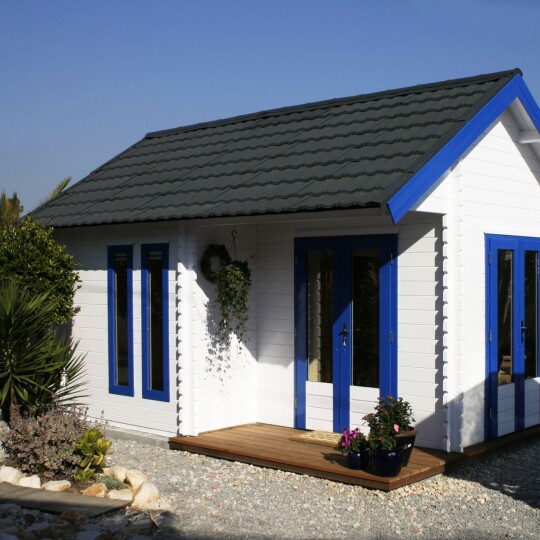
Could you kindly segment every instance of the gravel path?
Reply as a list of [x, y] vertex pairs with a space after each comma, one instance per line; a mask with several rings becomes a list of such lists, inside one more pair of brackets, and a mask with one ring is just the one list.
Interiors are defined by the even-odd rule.
[[113, 441], [114, 453], [109, 460], [109, 464], [119, 464], [144, 471], [156, 485], [173, 510], [178, 537], [201, 538], [426, 538], [434, 539], [539, 538], [540, 530], [540, 441], [530, 442], [509, 452], [502, 453], [462, 469], [448, 476], [438, 476], [387, 494], [319, 479], [181, 452], [162, 449], [127, 441]]

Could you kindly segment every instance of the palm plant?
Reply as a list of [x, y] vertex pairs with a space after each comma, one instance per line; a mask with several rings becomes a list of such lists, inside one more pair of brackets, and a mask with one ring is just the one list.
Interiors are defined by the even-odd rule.
[[76, 355], [76, 344], [70, 339], [59, 335], [53, 323], [56, 303], [47, 293], [32, 295], [11, 280], [0, 282], [0, 405], [4, 419], [8, 420], [13, 406], [37, 414], [54, 401], [60, 404], [75, 404], [82, 396], [83, 357]]

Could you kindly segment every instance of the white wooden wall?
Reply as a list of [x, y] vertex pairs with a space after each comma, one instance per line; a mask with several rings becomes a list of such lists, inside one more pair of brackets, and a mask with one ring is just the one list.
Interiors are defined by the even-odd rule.
[[[531, 146], [518, 143], [519, 129], [513, 113], [507, 110], [451, 172], [416, 209], [420, 211], [445, 211], [443, 238], [445, 301], [445, 354], [448, 376], [445, 399], [448, 405], [451, 439], [450, 450], [458, 450], [484, 440], [485, 376], [486, 372], [485, 261], [485, 234], [497, 234], [540, 237], [540, 163]], [[512, 400], [507, 394], [510, 390], [500, 387], [500, 433], [513, 431], [512, 414], [508, 407]], [[528, 425], [537, 417], [534, 390], [540, 381], [527, 383], [527, 398], [531, 414], [526, 413]]]
[[[57, 230], [56, 235], [59, 241], [65, 244], [75, 259], [82, 283], [75, 296], [75, 306], [78, 311], [73, 324], [73, 337], [79, 341], [78, 352], [86, 355], [86, 367], [87, 397], [85, 401], [89, 408], [89, 416], [100, 419], [102, 413], [111, 426], [119, 427], [166, 436], [177, 434], [176, 339], [176, 251], [177, 235], [174, 226], [156, 225], [83, 228], [70, 231]], [[171, 361], [169, 366], [171, 402], [142, 399], [141, 320], [141, 243], [163, 243], [170, 244], [169, 299], [169, 345]], [[133, 397], [109, 394], [108, 361], [107, 263], [107, 249], [108, 245], [133, 245], [133, 325], [134, 347], [134, 387], [135, 393]]]

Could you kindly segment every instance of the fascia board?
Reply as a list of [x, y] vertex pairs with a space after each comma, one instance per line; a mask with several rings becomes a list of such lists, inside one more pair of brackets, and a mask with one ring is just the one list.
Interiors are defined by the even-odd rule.
[[393, 221], [396, 225], [403, 217], [429, 190], [452, 164], [460, 158], [467, 150], [484, 132], [508, 107], [515, 99], [519, 99], [536, 127], [540, 132], [540, 109], [525, 84], [521, 76], [517, 75], [503, 87], [503, 88], [468, 121], [466, 125], [431, 158], [387, 203]]

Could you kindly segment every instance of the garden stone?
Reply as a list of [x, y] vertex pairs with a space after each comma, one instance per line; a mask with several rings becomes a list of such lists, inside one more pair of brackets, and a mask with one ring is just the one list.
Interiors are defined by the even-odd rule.
[[19, 540], [17, 536], [13, 535], [8, 533], [0, 532], [0, 540]]
[[97, 483], [90, 486], [82, 491], [82, 495], [94, 497], [105, 497], [107, 490], [105, 484], [101, 483]]
[[34, 475], [32, 476], [26, 477], [22, 477], [19, 481], [18, 485], [22, 487], [35, 488], [40, 489], [41, 487], [41, 481], [39, 477], [40, 476]]
[[126, 476], [125, 481], [130, 485], [133, 492], [135, 493], [141, 484], [149, 480], [145, 474], [138, 470], [132, 469], [126, 471]]
[[151, 482], [145, 480], [140, 486], [135, 493], [133, 501], [133, 505], [143, 510], [148, 504], [155, 503], [159, 501], [159, 492], [156, 486]]
[[126, 473], [128, 469], [126, 467], [120, 466], [112, 466], [114, 467], [107, 468], [103, 470], [103, 473], [111, 477], [120, 482], [124, 482], [126, 478]]
[[70, 482], [65, 480], [60, 480], [62, 481], [50, 481], [43, 484], [42, 489], [49, 491], [53, 491], [60, 492], [64, 491], [70, 488], [71, 487], [71, 483]]
[[132, 501], [133, 499], [133, 494], [131, 490], [132, 489], [127, 488], [126, 489], [112, 490], [110, 490], [107, 494], [107, 498], [118, 500]]
[[18, 485], [19, 481], [23, 477], [23, 473], [17, 469], [12, 467], [4, 466], [0, 466], [0, 482], [4, 482], [9, 483], [14, 485]]

